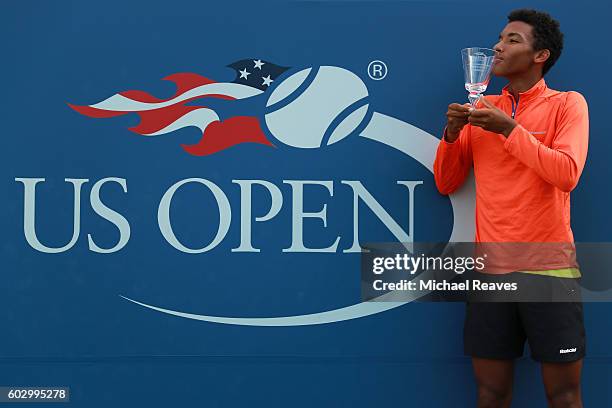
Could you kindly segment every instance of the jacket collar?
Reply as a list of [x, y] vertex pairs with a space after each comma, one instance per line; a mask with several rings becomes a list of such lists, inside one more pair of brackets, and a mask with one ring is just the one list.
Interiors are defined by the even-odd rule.
[[[520, 102], [526, 102], [529, 100], [536, 98], [541, 95], [548, 89], [546, 84], [544, 78], [541, 79], [529, 89], [523, 92], [519, 92], [519, 96]], [[510, 84], [507, 84], [502, 90], [502, 95], [511, 95], [508, 89]]]

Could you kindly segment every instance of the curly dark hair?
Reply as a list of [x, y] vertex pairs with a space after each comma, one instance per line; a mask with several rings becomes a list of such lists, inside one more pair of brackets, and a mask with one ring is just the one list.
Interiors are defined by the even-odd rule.
[[560, 30], [560, 25], [558, 21], [554, 19], [547, 13], [531, 9], [519, 9], [511, 12], [508, 16], [508, 22], [520, 21], [528, 24], [532, 26], [534, 40], [532, 45], [533, 49], [537, 51], [545, 49], [549, 49], [550, 56], [543, 65], [542, 74], [544, 76], [560, 57], [563, 47], [563, 34]]

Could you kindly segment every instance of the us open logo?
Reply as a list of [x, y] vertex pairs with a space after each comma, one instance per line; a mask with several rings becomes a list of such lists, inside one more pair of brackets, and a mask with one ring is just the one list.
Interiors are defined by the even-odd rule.
[[[237, 72], [233, 82], [216, 82], [208, 78], [192, 73], [175, 74], [165, 78], [176, 83], [177, 91], [171, 98], [159, 99], [143, 91], [124, 91], [92, 105], [69, 105], [77, 112], [95, 118], [105, 118], [133, 113], [140, 115], [141, 122], [130, 130], [138, 134], [149, 137], [164, 135], [185, 127], [194, 126], [203, 132], [199, 144], [181, 146], [186, 153], [197, 156], [207, 156], [240, 143], [258, 143], [274, 148], [280, 144], [303, 149], [319, 149], [352, 138], [363, 137], [380, 143], [411, 157], [431, 172], [439, 139], [406, 122], [375, 111], [369, 102], [369, 93], [366, 85], [358, 75], [346, 69], [335, 66], [313, 67], [297, 70], [273, 64], [267, 61], [246, 59], [228, 65]], [[256, 326], [290, 326], [324, 324], [358, 318], [386, 311], [409, 303], [405, 299], [400, 302], [362, 302], [345, 307], [317, 313], [290, 316], [257, 318], [202, 315], [163, 308], [123, 296], [127, 300], [150, 309], [180, 317], [217, 323]], [[473, 216], [473, 182], [450, 197], [454, 220], [450, 241], [471, 241], [474, 235]], [[213, 99], [244, 100], [257, 97], [266, 99], [263, 117], [247, 114], [221, 119], [215, 110], [207, 106], [187, 104]], [[176, 185], [166, 193], [160, 205], [160, 228], [169, 242], [182, 251], [181, 245], [173, 234], [169, 220], [164, 219], [162, 209], [168, 206], [172, 193], [181, 186]], [[202, 182], [201, 178], [183, 181]], [[221, 218], [224, 208], [220, 205]], [[220, 195], [218, 202], [224, 201]]]

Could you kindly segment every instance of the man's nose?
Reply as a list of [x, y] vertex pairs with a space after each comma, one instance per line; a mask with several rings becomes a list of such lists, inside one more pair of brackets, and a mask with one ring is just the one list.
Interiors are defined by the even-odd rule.
[[498, 43], [494, 45], [493, 50], [497, 52], [495, 53], [499, 53], [498, 54], [503, 52], [502, 45], [501, 47], [501, 42], [498, 42]]

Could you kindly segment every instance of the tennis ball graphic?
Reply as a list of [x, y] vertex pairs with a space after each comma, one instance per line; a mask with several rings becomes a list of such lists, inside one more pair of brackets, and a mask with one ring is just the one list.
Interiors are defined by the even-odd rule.
[[308, 68], [293, 74], [276, 87], [271, 94], [266, 105], [265, 122], [272, 135], [286, 145], [301, 148], [316, 148], [340, 141], [356, 129], [365, 118], [369, 106], [366, 101], [368, 94], [366, 86], [358, 76], [346, 69], [330, 66], [321, 66], [309, 83], [306, 83], [313, 68]]

